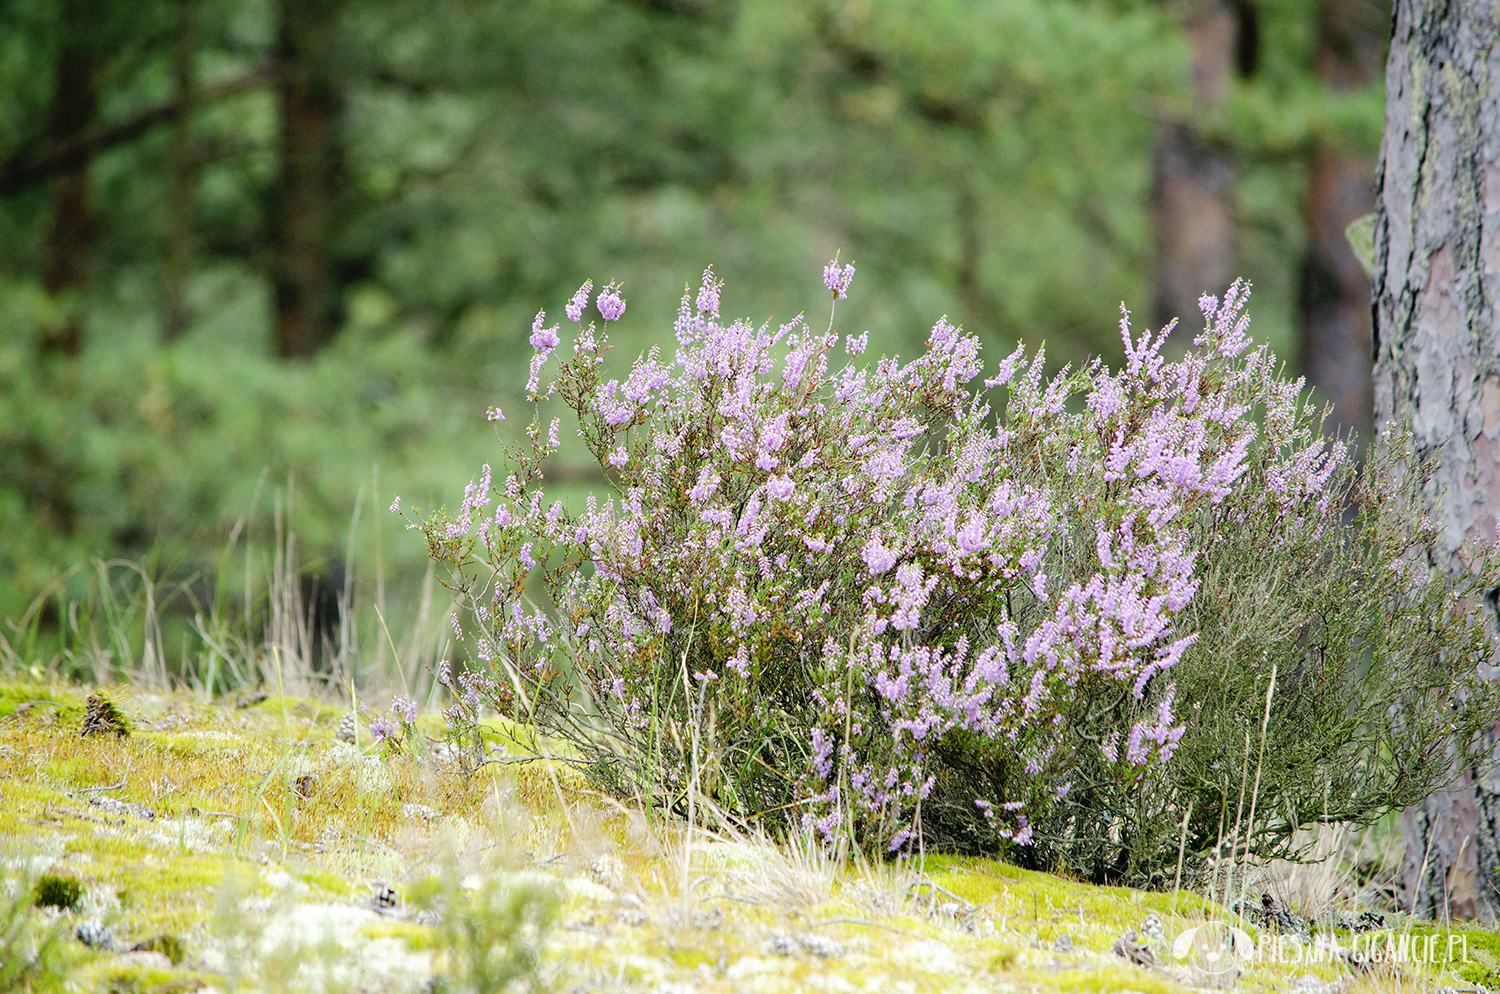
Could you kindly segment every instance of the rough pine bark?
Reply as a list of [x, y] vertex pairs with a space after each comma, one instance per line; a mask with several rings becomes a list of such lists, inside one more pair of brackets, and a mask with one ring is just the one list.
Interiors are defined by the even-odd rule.
[[280, 0], [278, 28], [280, 167], [273, 210], [274, 349], [279, 358], [309, 357], [331, 338], [338, 307], [338, 291], [332, 259], [336, 200], [342, 165], [339, 125], [343, 107], [343, 89], [338, 76], [338, 40], [343, 0]]
[[[1374, 308], [1374, 385], [1377, 425], [1409, 415], [1416, 445], [1423, 453], [1444, 452], [1431, 493], [1444, 527], [1444, 544], [1432, 554], [1453, 573], [1465, 569], [1458, 550], [1464, 539], [1492, 537], [1500, 511], [1500, 183], [1500, 22], [1494, 0], [1398, 0], [1386, 73], [1386, 121], [1376, 185]], [[1468, 769], [1453, 786], [1403, 814], [1406, 844], [1402, 877], [1409, 909], [1435, 917], [1494, 919], [1500, 909], [1500, 775]]]
[[[1305, 208], [1309, 240], [1299, 286], [1302, 372], [1333, 406], [1333, 427], [1369, 437], [1371, 424], [1371, 315], [1370, 278], [1344, 236], [1349, 224], [1373, 210], [1373, 162], [1367, 153], [1326, 139], [1313, 153]], [[1383, 45], [1389, 31], [1390, 6], [1382, 0], [1322, 0], [1319, 11], [1318, 74], [1329, 88], [1336, 91], [1360, 90], [1380, 77]]]

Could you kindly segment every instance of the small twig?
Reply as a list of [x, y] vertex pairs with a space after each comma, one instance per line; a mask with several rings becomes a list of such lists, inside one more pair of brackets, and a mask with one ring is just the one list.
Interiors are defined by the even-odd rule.
[[718, 894], [700, 898], [704, 901], [708, 901], [721, 899], [731, 901], [749, 904], [762, 907], [767, 906], [761, 901], [750, 898], [727, 894]]
[[977, 906], [960, 896], [928, 879], [924, 878], [915, 882], [908, 887], [907, 895], [912, 897], [912, 892], [924, 887], [930, 887], [935, 891], [943, 894], [964, 905], [971, 911], [977, 910]]
[[1191, 814], [1196, 799], [1191, 797], [1183, 818], [1182, 829], [1179, 845], [1179, 849], [1173, 888], [1174, 898], [1174, 913], [1176, 906], [1176, 897], [1180, 889], [1181, 878], [1184, 861], [1186, 835]]
[[9, 717], [15, 717], [34, 707], [41, 706], [62, 707], [61, 702], [43, 699], [39, 699], [22, 703], [15, 708]]
[[508, 765], [546, 760], [584, 767], [598, 765], [598, 761], [582, 760], [576, 758], [537, 754], [537, 755], [495, 758], [484, 760], [475, 765], [473, 769], [478, 769], [488, 765]]
[[54, 806], [53, 810], [65, 816], [102, 825], [119, 824], [123, 824], [123, 819], [114, 822], [66, 807], [58, 805]]
[[78, 790], [82, 793], [100, 791], [111, 791], [125, 788], [128, 777], [122, 779], [119, 783], [107, 786], [87, 787], [81, 788]]

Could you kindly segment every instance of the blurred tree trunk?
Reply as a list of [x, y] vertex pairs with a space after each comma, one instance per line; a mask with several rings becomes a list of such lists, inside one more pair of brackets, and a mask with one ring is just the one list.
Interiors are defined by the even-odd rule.
[[[1335, 141], [1325, 141], [1313, 153], [1305, 208], [1309, 240], [1301, 274], [1299, 304], [1302, 328], [1301, 367], [1311, 386], [1317, 387], [1333, 405], [1334, 428], [1354, 431], [1362, 438], [1370, 437], [1372, 403], [1370, 277], [1348, 243], [1345, 233], [1351, 223], [1373, 210], [1373, 163], [1368, 156], [1341, 146]], [[1361, 89], [1380, 77], [1382, 47], [1389, 30], [1389, 6], [1381, 0], [1321, 0], [1317, 72], [1329, 88], [1338, 91]]]
[[[43, 285], [50, 294], [70, 298], [59, 321], [45, 329], [40, 344], [41, 354], [76, 357], [82, 348], [82, 317], [79, 297], [86, 287], [93, 231], [93, 220], [87, 161], [57, 175], [53, 181], [53, 213], [47, 241]], [[48, 126], [49, 142], [56, 149], [89, 127], [97, 112], [97, 62], [88, 31], [90, 0], [64, 0], [58, 13], [59, 50], [54, 70], [53, 93]]]
[[[1157, 242], [1157, 264], [1154, 309], [1159, 324], [1178, 317], [1184, 328], [1196, 332], [1197, 301], [1203, 293], [1220, 294], [1228, 286], [1234, 261], [1234, 196], [1235, 170], [1231, 152], [1210, 139], [1188, 120], [1163, 124], [1154, 153], [1153, 209]], [[1204, 2], [1191, 7], [1185, 15], [1185, 32], [1191, 52], [1191, 93], [1194, 114], [1210, 113], [1219, 106], [1233, 73], [1240, 23], [1234, 10], [1220, 2]]]
[[273, 208], [274, 350], [282, 358], [310, 356], [329, 340], [334, 329], [339, 293], [331, 260], [335, 204], [342, 165], [339, 128], [344, 94], [338, 75], [337, 52], [343, 0], [282, 0], [278, 12], [280, 171]]
[[[1431, 491], [1444, 526], [1445, 544], [1431, 553], [1454, 573], [1466, 569], [1458, 550], [1463, 539], [1492, 537], [1500, 511], [1500, 210], [1500, 30], [1493, 0], [1456, 0], [1444, 5], [1398, 0], [1386, 76], [1386, 121], [1376, 184], [1374, 307], [1375, 321], [1374, 395], [1378, 425], [1409, 415], [1418, 451], [1443, 454]], [[1402, 869], [1408, 909], [1437, 917], [1494, 919], [1500, 907], [1500, 783], [1494, 770], [1466, 770], [1454, 786], [1405, 811], [1406, 850]]]
[[166, 271], [166, 312], [163, 330], [163, 338], [169, 342], [179, 337], [187, 327], [186, 283], [192, 250], [192, 228], [193, 196], [197, 173], [190, 126], [196, 107], [197, 90], [194, 60], [196, 49], [199, 0], [175, 0], [176, 18], [173, 59], [174, 89], [174, 106], [171, 154], [171, 187], [169, 197], [169, 238]]

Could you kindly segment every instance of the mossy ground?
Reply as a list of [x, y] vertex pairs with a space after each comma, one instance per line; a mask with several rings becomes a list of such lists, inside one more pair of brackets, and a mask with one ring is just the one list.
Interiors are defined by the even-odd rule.
[[[1143, 969], [1110, 952], [1116, 939], [1155, 913], [1168, 940], [1223, 914], [1202, 898], [1091, 886], [987, 860], [938, 856], [881, 865], [835, 865], [815, 849], [686, 832], [591, 794], [567, 770], [534, 763], [496, 763], [469, 774], [420, 754], [334, 740], [342, 709], [308, 701], [272, 697], [245, 707], [125, 686], [106, 689], [135, 729], [128, 737], [78, 735], [87, 690], [0, 683], [0, 846], [8, 878], [47, 872], [78, 879], [85, 895], [74, 911], [37, 910], [38, 917], [99, 920], [114, 932], [119, 950], [146, 943], [149, 951], [119, 955], [70, 942], [70, 983], [75, 989], [160, 992], [201, 989], [417, 990], [437, 971], [453, 976], [460, 966], [439, 920], [414, 915], [417, 896], [444, 875], [472, 892], [483, 880], [552, 890], [560, 900], [558, 922], [542, 939], [541, 975], [556, 990], [835, 991], [925, 992], [946, 990], [1127, 991], [1164, 994], [1212, 982], [1157, 947], [1163, 966]], [[1260, 963], [1240, 972], [1236, 984], [1245, 989], [1291, 989], [1302, 975], [1339, 982], [1343, 991], [1493, 984], [1500, 973], [1500, 935], [1466, 931], [1467, 962], [1381, 964], [1360, 973], [1339, 963]], [[516, 750], [516, 729], [496, 728], [496, 740]], [[373, 897], [390, 889], [396, 907], [375, 909]], [[1317, 980], [1302, 979], [1298, 990], [1320, 990]]]

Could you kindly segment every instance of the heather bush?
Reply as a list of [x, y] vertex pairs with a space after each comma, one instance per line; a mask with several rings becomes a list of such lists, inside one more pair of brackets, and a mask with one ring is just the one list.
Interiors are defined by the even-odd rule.
[[[1286, 854], [1295, 828], [1320, 819], [1362, 820], [1425, 795], [1496, 714], [1494, 692], [1474, 674], [1488, 652], [1484, 622], [1471, 609], [1498, 580], [1492, 546], [1468, 550], [1473, 576], [1455, 586], [1422, 558], [1436, 527], [1423, 516], [1422, 473], [1403, 434], [1388, 432], [1361, 473], [1268, 351], [1248, 338], [1247, 286], [1201, 301], [1206, 327], [1179, 360], [1162, 354], [1172, 327], [1136, 335], [1122, 316], [1123, 364], [1044, 373], [1045, 355], [1017, 349], [985, 378], [977, 339], [939, 319], [919, 359], [862, 362], [866, 338], [813, 328], [803, 315], [776, 328], [720, 319], [721, 285], [710, 271], [680, 305], [673, 361], [654, 348], [621, 381], [604, 375], [605, 331], [583, 317], [593, 288], [586, 283], [564, 309], [575, 332], [571, 355], [556, 363], [562, 330], [536, 315], [528, 391], [539, 408], [498, 483], [488, 465], [457, 508], [423, 520], [430, 555], [446, 564], [471, 610], [472, 667], [442, 677], [458, 698], [451, 716], [461, 728], [488, 706], [569, 742], [596, 786], [686, 814], [691, 790], [705, 816], [809, 828], [828, 840], [896, 851], [917, 841], [969, 850], [1007, 849], [1020, 860], [1110, 879], [1156, 880], [1175, 863], [1184, 831], [1192, 855], [1219, 849]], [[577, 415], [577, 432], [616, 492], [574, 513], [546, 494], [548, 460], [561, 446], [562, 421], [541, 422], [540, 404], [556, 395]], [[593, 300], [606, 328], [626, 307], [614, 284]], [[847, 293], [854, 268], [832, 263], [823, 274], [835, 303]]]

